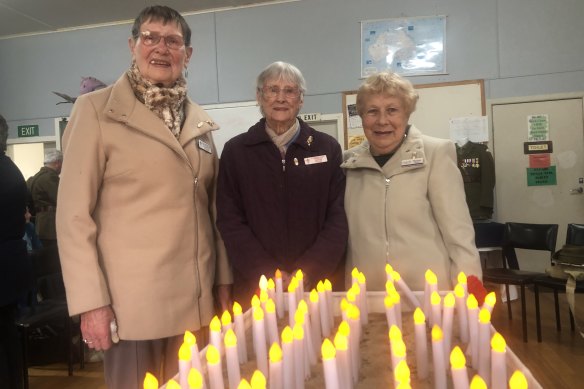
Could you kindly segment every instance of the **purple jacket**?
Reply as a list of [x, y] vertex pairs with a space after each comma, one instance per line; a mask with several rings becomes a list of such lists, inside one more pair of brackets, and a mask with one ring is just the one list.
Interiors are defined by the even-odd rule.
[[[315, 130], [300, 119], [300, 132], [295, 141], [288, 147], [284, 165], [278, 150], [265, 131], [265, 119], [262, 119], [245, 133], [238, 135], [226, 143], [220, 161], [217, 192], [217, 224], [225, 243], [228, 255], [234, 269], [236, 291], [242, 287], [251, 288], [250, 294], [256, 289], [261, 275], [272, 277], [277, 268], [290, 272], [300, 268], [314, 282], [331, 276], [344, 256], [348, 234], [348, 227], [344, 209], [345, 176], [340, 167], [342, 155], [338, 142], [328, 135]], [[315, 163], [319, 158], [308, 158], [326, 156], [326, 162]]]

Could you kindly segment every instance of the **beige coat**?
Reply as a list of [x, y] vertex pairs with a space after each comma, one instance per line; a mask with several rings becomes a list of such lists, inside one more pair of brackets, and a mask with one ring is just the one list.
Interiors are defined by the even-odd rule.
[[422, 135], [415, 127], [411, 125], [408, 136], [396, 153], [381, 169], [366, 147], [357, 147], [347, 152], [343, 166], [347, 175], [345, 198], [345, 207], [349, 225], [349, 237], [346, 269], [349, 274], [355, 265], [365, 274], [368, 290], [385, 290], [385, 263], [389, 262], [413, 290], [424, 290], [424, 272], [430, 268], [438, 277], [439, 286], [442, 290], [451, 289], [459, 271], [482, 278], [482, 274], [478, 252], [474, 243], [474, 231], [466, 202], [462, 179], [458, 169], [454, 143], [449, 141]]
[[176, 335], [208, 324], [214, 313], [211, 288], [215, 284], [228, 284], [233, 281], [222, 241], [215, 227], [215, 189], [218, 159], [210, 131], [219, 128], [201, 108], [189, 100], [186, 106], [186, 119], [178, 142], [160, 119], [135, 98], [125, 74], [112, 86], [79, 98], [74, 106], [63, 140], [64, 160], [58, 197], [57, 234], [70, 315], [74, 315], [110, 304], [117, 318], [120, 338], [130, 340], [154, 339]]

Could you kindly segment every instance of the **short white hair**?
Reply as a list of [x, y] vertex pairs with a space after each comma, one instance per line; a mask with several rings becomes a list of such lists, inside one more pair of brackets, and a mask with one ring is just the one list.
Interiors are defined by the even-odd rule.
[[52, 163], [56, 162], [64, 160], [63, 159], [63, 155], [61, 151], [57, 150], [52, 150], [45, 153], [44, 162], [44, 164]]

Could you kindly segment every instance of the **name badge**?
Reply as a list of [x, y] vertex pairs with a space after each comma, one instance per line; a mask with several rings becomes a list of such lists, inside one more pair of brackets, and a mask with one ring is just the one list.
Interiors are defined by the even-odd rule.
[[411, 159], [402, 160], [401, 162], [401, 166], [403, 167], [408, 166], [412, 166], [419, 165], [423, 164], [424, 160], [423, 158], [413, 158]]
[[305, 165], [309, 165], [314, 164], [327, 162], [327, 156], [325, 155], [319, 155], [321, 156], [309, 157], [308, 157], [304, 159]]
[[201, 139], [199, 139], [198, 142], [198, 147], [203, 150], [210, 154], [212, 153], [212, 149], [210, 144], [207, 143]]

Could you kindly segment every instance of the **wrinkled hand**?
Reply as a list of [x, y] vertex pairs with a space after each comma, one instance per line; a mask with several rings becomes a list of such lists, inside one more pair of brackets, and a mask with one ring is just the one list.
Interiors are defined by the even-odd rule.
[[481, 281], [474, 275], [467, 276], [467, 288], [469, 293], [474, 295], [477, 300], [479, 307], [483, 305], [486, 296], [488, 292], [484, 287]]
[[232, 284], [227, 284], [223, 285], [216, 285], [216, 296], [219, 308], [222, 312], [226, 311], [230, 311], [233, 305], [232, 294]]
[[107, 305], [81, 314], [81, 330], [83, 338], [89, 348], [97, 350], [108, 350], [112, 345], [110, 329], [110, 323], [115, 317], [111, 306]]

